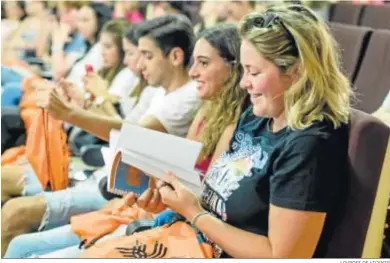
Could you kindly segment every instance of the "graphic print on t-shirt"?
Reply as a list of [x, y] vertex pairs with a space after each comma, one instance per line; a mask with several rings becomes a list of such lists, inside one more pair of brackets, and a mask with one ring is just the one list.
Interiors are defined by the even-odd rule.
[[250, 177], [253, 176], [252, 169], [262, 169], [268, 160], [268, 154], [262, 148], [260, 144], [253, 145], [253, 138], [248, 134], [238, 132], [235, 136], [235, 140], [230, 151], [224, 153], [218, 159], [207, 174], [204, 183], [204, 189], [202, 195], [202, 203], [223, 220], [227, 221], [226, 207], [226, 203], [233, 192], [240, 187], [240, 181], [246, 177]]

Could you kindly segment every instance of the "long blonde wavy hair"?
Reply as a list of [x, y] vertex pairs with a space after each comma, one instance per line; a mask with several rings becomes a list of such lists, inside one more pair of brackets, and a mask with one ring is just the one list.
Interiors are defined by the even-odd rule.
[[222, 134], [228, 126], [237, 122], [240, 116], [247, 93], [247, 92], [239, 87], [239, 83], [242, 75], [242, 70], [239, 63], [240, 55], [240, 37], [237, 28], [232, 25], [217, 25], [201, 32], [197, 39], [205, 39], [211, 46], [217, 50], [219, 54], [231, 68], [231, 73], [214, 100], [206, 101], [203, 107], [206, 125], [205, 129], [201, 136], [201, 140], [204, 146], [201, 153], [203, 157], [208, 157], [213, 153]]
[[282, 74], [289, 74], [295, 69], [298, 73], [299, 79], [285, 91], [284, 100], [288, 126], [293, 129], [303, 129], [309, 126], [315, 121], [330, 120], [335, 128], [339, 127], [342, 123], [347, 123], [349, 119], [352, 90], [348, 78], [340, 71], [339, 51], [337, 45], [325, 23], [321, 20], [308, 8], [297, 5], [289, 5], [285, 6], [274, 6], [261, 13], [254, 13], [247, 16], [241, 21], [239, 28], [241, 36], [246, 40], [252, 43], [263, 56], [277, 66]]

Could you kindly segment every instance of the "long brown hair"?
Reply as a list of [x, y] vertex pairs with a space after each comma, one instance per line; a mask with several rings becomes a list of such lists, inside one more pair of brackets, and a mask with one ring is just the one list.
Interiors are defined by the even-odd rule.
[[97, 72], [99, 75], [108, 82], [108, 86], [110, 87], [114, 78], [124, 67], [123, 63], [124, 54], [122, 41], [122, 37], [125, 31], [129, 24], [130, 23], [126, 20], [120, 19], [122, 20], [112, 20], [103, 25], [102, 31], [111, 34], [114, 40], [114, 42], [116, 46], [119, 51], [120, 56], [118, 62], [119, 60], [119, 63], [113, 67], [107, 68], [103, 68]]
[[204, 132], [202, 133], [201, 140], [204, 146], [202, 150], [202, 156], [207, 157], [213, 153], [218, 142], [223, 132], [228, 126], [237, 122], [240, 116], [247, 93], [247, 92], [239, 87], [239, 83], [242, 75], [242, 70], [239, 63], [240, 59], [240, 37], [236, 26], [232, 25], [219, 25], [206, 29], [199, 34], [199, 39], [205, 39], [211, 46], [217, 50], [219, 54], [231, 68], [231, 74], [227, 79], [224, 86], [220, 91], [216, 98], [211, 101], [207, 101], [204, 106], [205, 110], [205, 115], [206, 127]]

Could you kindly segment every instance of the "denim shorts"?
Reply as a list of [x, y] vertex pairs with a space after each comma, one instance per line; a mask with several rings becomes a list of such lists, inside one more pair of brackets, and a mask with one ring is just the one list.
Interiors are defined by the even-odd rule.
[[41, 184], [39, 180], [35, 174], [31, 166], [31, 165], [28, 164], [24, 167], [26, 167], [26, 172], [24, 175], [24, 188], [22, 194], [24, 196], [33, 196], [41, 193], [44, 191]]
[[[56, 228], [48, 231], [32, 233], [20, 235], [14, 238], [9, 245], [4, 257], [5, 258], [24, 258], [35, 257], [73, 246], [77, 248], [80, 241], [78, 236], [71, 231], [71, 225], [67, 225], [62, 227]], [[68, 257], [73, 257], [73, 255], [68, 255]]]
[[43, 190], [41, 185], [30, 166], [27, 169], [25, 180], [25, 185], [23, 193], [24, 196], [31, 196], [40, 195], [45, 198], [46, 206], [46, 210], [38, 231], [46, 230], [65, 225], [70, 223], [70, 218], [73, 216], [99, 210], [108, 202], [101, 194], [98, 187], [98, 180], [101, 178], [96, 178], [92, 176], [85, 181], [77, 185], [77, 186], [54, 192], [44, 191]]
[[107, 203], [107, 200], [103, 198], [96, 186], [96, 189], [70, 188], [64, 190], [53, 192], [43, 192], [42, 194], [46, 200], [46, 211], [39, 227], [38, 231], [46, 230], [65, 225], [70, 223], [70, 218], [73, 216], [99, 210]]

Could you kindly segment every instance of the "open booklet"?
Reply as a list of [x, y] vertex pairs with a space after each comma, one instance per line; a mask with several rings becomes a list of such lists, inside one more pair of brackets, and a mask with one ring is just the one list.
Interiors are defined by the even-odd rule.
[[108, 179], [107, 190], [110, 192], [122, 195], [132, 192], [138, 195], [142, 194], [152, 181], [150, 180], [151, 176], [160, 180], [166, 172], [170, 171], [174, 173], [180, 181], [195, 193], [199, 195], [201, 192], [201, 185], [200, 174], [194, 167], [202, 147], [201, 143], [175, 136], [155, 131], [130, 124], [123, 124], [119, 136], [113, 132], [110, 137], [110, 149], [103, 155], [114, 154]]

